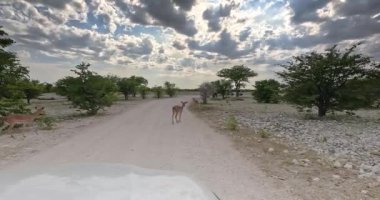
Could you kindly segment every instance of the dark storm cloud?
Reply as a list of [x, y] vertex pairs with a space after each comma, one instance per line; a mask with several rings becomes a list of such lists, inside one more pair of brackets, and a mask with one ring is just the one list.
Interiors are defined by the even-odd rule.
[[172, 45], [174, 47], [179, 50], [183, 50], [187, 47], [185, 45], [177, 41], [174, 41]]
[[247, 39], [251, 33], [251, 29], [249, 28], [248, 28], [244, 30], [239, 33], [239, 39], [240, 41], [244, 41], [247, 40]]
[[306, 22], [315, 22], [323, 20], [318, 16], [318, 15], [316, 11], [319, 9], [324, 7], [330, 1], [328, 0], [290, 0], [290, 6], [293, 10], [294, 14], [291, 19], [293, 23], [298, 24]]
[[238, 42], [232, 39], [231, 34], [225, 30], [224, 29], [219, 36], [219, 40], [210, 42], [203, 45], [201, 45], [198, 41], [192, 40], [188, 40], [188, 47], [191, 49], [196, 50], [200, 50], [210, 52], [218, 53], [218, 54], [226, 56], [233, 59], [234, 58], [238, 58], [245, 55], [249, 54], [253, 50], [252, 48], [241, 50], [238, 49]]
[[194, 6], [196, 2], [196, 0], [173, 0], [173, 2], [184, 10], [188, 11], [191, 10], [192, 6]]
[[[137, 6], [135, 5], [131, 5], [122, 0], [117, 0], [116, 5], [129, 17], [132, 22], [137, 23], [144, 25], [158, 25], [166, 27], [170, 27], [174, 29], [179, 33], [189, 36], [193, 36], [197, 33], [197, 29], [195, 27], [194, 20], [187, 18], [186, 9], [187, 11], [192, 6], [195, 1], [190, 1], [192, 2], [191, 6], [189, 2], [178, 1], [174, 2], [171, 0], [140, 0], [141, 5]], [[179, 5], [180, 9], [177, 9], [174, 5]]]
[[203, 20], [204, 18], [207, 22], [208, 20], [208, 25], [209, 31], [213, 31], [216, 32], [222, 29], [221, 28], [220, 22], [221, 18], [230, 16], [230, 14], [232, 9], [235, 5], [233, 2], [232, 4], [226, 5], [219, 5], [219, 7], [211, 8], [206, 9], [203, 13]]

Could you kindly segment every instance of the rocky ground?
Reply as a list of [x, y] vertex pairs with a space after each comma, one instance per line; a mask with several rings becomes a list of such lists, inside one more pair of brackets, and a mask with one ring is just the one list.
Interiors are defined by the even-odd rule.
[[[332, 193], [333, 188], [338, 186], [335, 193], [324, 197], [326, 198], [347, 199], [342, 193], [353, 194], [350, 189], [355, 190], [360, 194], [366, 194], [370, 191], [380, 190], [380, 130], [379, 111], [359, 111], [357, 116], [348, 116], [340, 114], [321, 120], [310, 114], [306, 116], [305, 113], [298, 113], [296, 109], [288, 105], [280, 104], [275, 105], [254, 103], [250, 98], [243, 101], [232, 101], [228, 103], [224, 101], [213, 101], [208, 105], [192, 109], [218, 129], [231, 135], [238, 141], [238, 146], [244, 151], [254, 155], [255, 159], [263, 160], [263, 167], [268, 169], [269, 174], [284, 179], [290, 178], [297, 174], [298, 178], [308, 180], [304, 183], [320, 182], [318, 190], [322, 191], [324, 187], [326, 191]], [[239, 131], [230, 133], [226, 128], [226, 123], [231, 116], [235, 117], [239, 127]], [[372, 193], [368, 196], [356, 196], [348, 199], [380, 199], [380, 192]], [[279, 169], [273, 169], [267, 165], [276, 166], [276, 161]], [[260, 149], [263, 149], [264, 154], [260, 153]], [[300, 185], [298, 180], [294, 185]], [[267, 153], [272, 156], [266, 157]]]

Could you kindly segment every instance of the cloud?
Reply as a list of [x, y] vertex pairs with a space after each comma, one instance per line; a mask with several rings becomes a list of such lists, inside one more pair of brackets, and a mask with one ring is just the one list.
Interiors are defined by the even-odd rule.
[[317, 10], [323, 8], [330, 1], [328, 0], [290, 0], [289, 2], [294, 14], [291, 19], [293, 23], [298, 24], [306, 22], [317, 22], [322, 20], [323, 19], [318, 16]]
[[183, 9], [187, 11], [191, 10], [191, 8], [195, 5], [196, 1], [197, 0], [173, 0], [174, 3]]
[[179, 50], [183, 50], [187, 47], [185, 45], [177, 41], [174, 41], [172, 45], [174, 47]]
[[248, 29], [245, 29], [239, 33], [239, 39], [240, 41], [244, 41], [247, 40], [247, 39], [251, 33], [251, 29], [250, 28], [246, 28]]
[[218, 7], [210, 8], [206, 9], [203, 13], [203, 20], [204, 18], [207, 22], [208, 20], [208, 25], [209, 31], [217, 32], [217, 31], [221, 30], [220, 20], [222, 18], [230, 16], [231, 11], [235, 5], [234, 3], [225, 5], [220, 4]]
[[246, 49], [238, 49], [238, 42], [237, 42], [232, 38], [230, 33], [228, 33], [226, 29], [220, 33], [219, 38], [217, 41], [212, 41], [208, 43], [202, 45], [199, 41], [192, 40], [188, 40], [188, 47], [191, 49], [196, 50], [200, 50], [204, 51], [217, 53], [221, 55], [227, 56], [227, 57], [232, 59], [241, 57], [250, 53], [253, 51], [253, 47]]
[[[121, 0], [117, 0], [116, 4], [121, 10], [125, 12], [132, 22], [144, 25], [156, 25], [173, 28], [179, 33], [189, 36], [193, 36], [197, 33], [197, 29], [195, 28], [195, 24], [193, 20], [188, 18], [186, 11], [193, 5], [188, 2], [168, 0], [141, 0], [139, 5], [135, 5], [129, 4]], [[176, 4], [179, 5], [179, 9], [173, 6]]]

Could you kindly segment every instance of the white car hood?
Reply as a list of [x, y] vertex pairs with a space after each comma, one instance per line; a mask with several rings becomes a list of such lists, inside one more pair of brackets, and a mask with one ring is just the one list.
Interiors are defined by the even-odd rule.
[[164, 171], [150, 170], [134, 167], [122, 165], [96, 164], [81, 164], [83, 165], [60, 166], [53, 169], [42, 169], [30, 171], [22, 171], [0, 172], [0, 200], [98, 200], [216, 200], [215, 196], [188, 177], [180, 174]]

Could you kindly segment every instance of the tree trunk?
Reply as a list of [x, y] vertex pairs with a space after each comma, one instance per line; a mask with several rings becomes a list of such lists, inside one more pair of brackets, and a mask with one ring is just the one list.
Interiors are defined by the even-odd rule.
[[322, 105], [321, 104], [318, 108], [318, 116], [320, 117], [324, 117], [326, 115], [327, 111], [326, 107]]
[[130, 96], [128, 94], [124, 93], [125, 100], [128, 100], [128, 96]]
[[240, 89], [239, 84], [241, 83], [236, 82], [235, 85], [235, 96], [237, 97], [241, 96], [238, 94], [240, 93]]
[[32, 99], [29, 98], [25, 98], [27, 99], [27, 103], [30, 104], [30, 100]]

